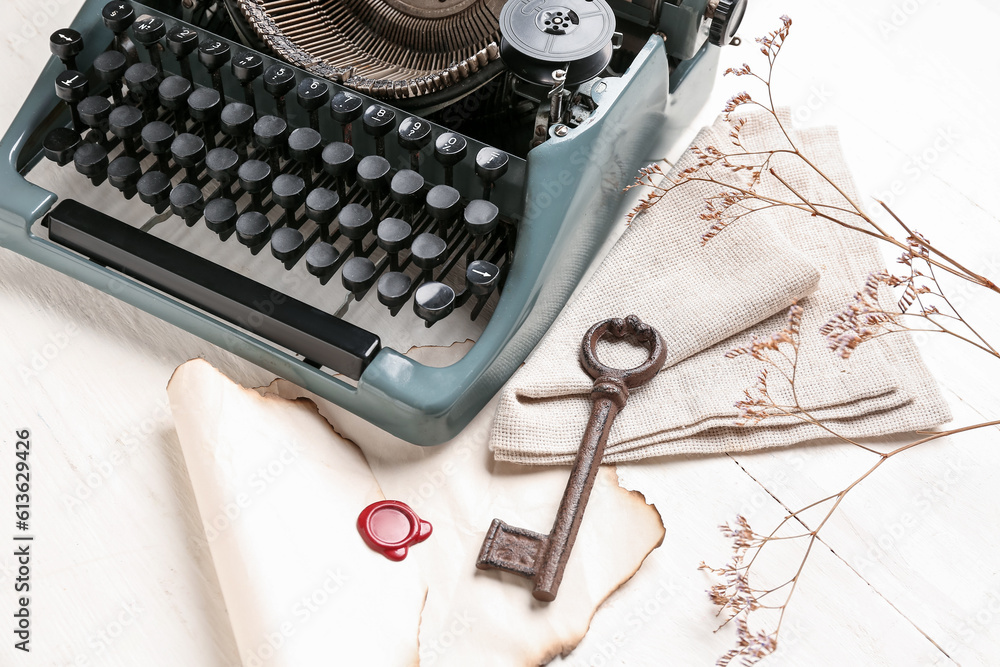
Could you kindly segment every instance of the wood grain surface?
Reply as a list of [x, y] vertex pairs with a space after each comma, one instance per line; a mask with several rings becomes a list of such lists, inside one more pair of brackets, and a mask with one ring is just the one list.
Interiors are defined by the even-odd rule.
[[[157, 319], [5, 250], [0, 250], [0, 514], [11, 524], [14, 430], [32, 429], [33, 496], [32, 652], [26, 656], [12, 647], [15, 563], [5, 522], [0, 534], [0, 665], [181, 665], [200, 667], [240, 664], [167, 405], [165, 387], [176, 365], [200, 355], [246, 386], [271, 381], [268, 373]], [[796, 21], [775, 80], [776, 102], [790, 106], [800, 125], [836, 124], [861, 193], [885, 199], [919, 230], [983, 275], [1000, 280], [1000, 200], [995, 196], [1000, 138], [995, 119], [1000, 55], [988, 32], [1000, 18], [1000, 8], [993, 1], [885, 0], [800, 3], [752, 0], [739, 47], [723, 52], [724, 66], [758, 62], [754, 37], [776, 27], [783, 12]], [[1000, 579], [995, 471], [1000, 467], [998, 431], [991, 429], [948, 438], [898, 457], [851, 495], [830, 524], [792, 605], [781, 649], [766, 665], [991, 665], [1000, 653]], [[729, 548], [715, 526], [742, 511], [757, 526], [772, 526], [787, 511], [843, 487], [869, 463], [860, 451], [824, 441], [782, 451], [652, 462], [619, 467], [624, 486], [641, 490], [663, 515], [667, 537], [634, 578], [602, 607], [582, 645], [556, 665], [711, 665], [734, 641], [730, 628], [719, 632], [698, 562], [725, 562]], [[7, 127], [48, 56], [47, 35], [74, 17], [80, 0], [8, 0], [0, 5], [0, 72], [4, 78], [0, 126]], [[921, 335], [919, 348], [947, 394], [958, 426], [999, 417], [996, 371], [953, 342]], [[997, 298], [948, 284], [949, 294], [987, 337], [1000, 336]], [[710, 122], [727, 97], [745, 86], [745, 80], [720, 79], [700, 123]], [[779, 574], [792, 566], [791, 559], [772, 565]]]

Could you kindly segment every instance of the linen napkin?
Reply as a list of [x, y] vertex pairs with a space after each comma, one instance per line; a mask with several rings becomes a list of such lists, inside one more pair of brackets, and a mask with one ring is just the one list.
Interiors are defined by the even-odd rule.
[[[738, 427], [736, 405], [764, 365], [750, 357], [725, 358], [726, 351], [747, 343], [751, 333], [765, 338], [785, 326], [787, 309], [796, 298], [804, 308], [796, 390], [802, 406], [846, 437], [865, 437], [932, 427], [950, 420], [949, 410], [908, 334], [895, 334], [865, 343], [846, 361], [830, 350], [818, 330], [829, 317], [849, 305], [869, 274], [885, 266], [874, 239], [789, 207], [773, 208], [747, 216], [702, 246], [701, 239], [709, 224], [700, 218], [706, 197], [720, 193], [721, 186], [697, 182], [677, 188], [636, 218], [585, 287], [578, 293], [527, 361], [503, 390], [489, 440], [496, 459], [527, 464], [559, 464], [572, 462], [591, 408], [589, 393], [593, 380], [579, 367], [578, 356], [582, 335], [598, 320], [635, 314], [659, 330], [667, 344], [667, 366], [651, 381], [633, 391], [625, 409], [612, 426], [604, 461], [622, 462], [669, 454], [716, 453], [788, 445], [829, 434], [794, 417], [770, 417], [754, 427]], [[827, 127], [802, 131], [789, 130], [792, 139], [853, 201], [858, 201], [834, 128]], [[816, 202], [843, 203], [834, 189], [793, 155], [778, 154], [770, 164], [797, 191]], [[787, 141], [773, 117], [760, 113], [749, 115], [739, 136], [749, 151], [787, 147]], [[644, 351], [626, 344], [608, 344], [600, 353], [605, 364], [627, 368], [641, 361]], [[695, 139], [695, 146], [731, 147], [730, 124], [721, 117]], [[780, 182], [765, 171], [758, 192], [787, 200], [792, 195]], [[697, 158], [689, 151], [671, 172], [671, 176], [694, 164]], [[788, 387], [774, 381], [769, 388], [778, 398], [789, 399]], [[739, 176], [718, 167], [713, 175], [739, 185]], [[886, 288], [878, 296], [886, 308], [894, 299]], [[786, 131], [792, 124], [787, 111], [780, 111]]]

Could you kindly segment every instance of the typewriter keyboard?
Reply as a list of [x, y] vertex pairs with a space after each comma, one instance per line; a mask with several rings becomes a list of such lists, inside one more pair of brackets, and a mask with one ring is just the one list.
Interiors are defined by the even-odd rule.
[[[360, 326], [376, 328], [387, 322], [384, 315], [365, 320], [363, 311], [376, 309], [411, 326], [431, 327], [445, 320], [482, 321], [512, 262], [524, 161], [266, 56], [128, 2], [116, 0], [103, 7], [108, 47], [89, 63], [78, 62], [85, 44], [73, 29], [57, 30], [51, 37], [51, 50], [66, 66], [53, 83], [55, 94], [71, 115], [71, 124], [48, 133], [43, 152], [62, 177], [97, 186], [88, 201], [109, 217], [63, 228], [49, 222], [49, 237], [126, 273], [137, 264], [157, 264], [154, 287], [188, 296], [192, 289], [222, 290], [225, 299], [263, 287], [288, 294], [340, 321], [357, 309]], [[364, 369], [290, 348], [313, 363], [355, 376]], [[471, 337], [466, 324], [451, 339]], [[387, 341], [405, 347], [406, 337]], [[281, 325], [299, 326], [301, 319]]]

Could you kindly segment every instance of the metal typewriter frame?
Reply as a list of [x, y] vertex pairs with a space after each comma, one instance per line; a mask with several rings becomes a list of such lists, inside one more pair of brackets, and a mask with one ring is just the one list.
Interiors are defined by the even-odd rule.
[[[599, 95], [599, 107], [589, 122], [533, 149], [528, 155], [524, 191], [527, 204], [519, 225], [514, 261], [496, 310], [478, 341], [460, 361], [443, 368], [427, 367], [389, 348], [383, 348], [362, 375], [356, 387], [252, 335], [127, 276], [109, 270], [68, 249], [32, 233], [30, 226], [48, 213], [58, 196], [27, 181], [23, 176], [41, 157], [41, 140], [49, 129], [67, 124], [66, 108], [53, 102], [52, 82], [64, 67], [53, 56], [1, 142], [0, 185], [5, 193], [0, 210], [0, 245], [75, 278], [237, 354], [345, 408], [402, 439], [421, 445], [436, 445], [451, 439], [481, 410], [528, 355], [561, 310], [617, 220], [622, 187], [628, 184], [654, 139], [665, 131], [668, 94], [684, 83], [683, 106], [689, 111], [700, 107], [713, 83], [718, 56], [709, 45], [670, 72], [662, 37], [653, 35], [621, 78], [605, 79], [606, 87]], [[88, 43], [80, 61], [89, 63], [104, 47], [103, 40], [93, 39], [96, 30], [104, 30], [100, 15], [105, 0], [87, 0], [71, 25]], [[700, 61], [709, 71], [700, 76], [687, 76]], [[310, 74], [295, 68], [302, 78]]]

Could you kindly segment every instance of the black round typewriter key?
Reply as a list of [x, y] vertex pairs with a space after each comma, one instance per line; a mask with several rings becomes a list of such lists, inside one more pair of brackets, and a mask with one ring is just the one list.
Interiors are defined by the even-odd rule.
[[174, 159], [179, 165], [186, 168], [191, 167], [196, 167], [206, 160], [207, 153], [204, 141], [196, 135], [189, 133], [180, 133], [173, 141], [170, 149]]
[[342, 283], [344, 287], [358, 298], [374, 285], [377, 269], [374, 263], [368, 258], [355, 256], [346, 261], [341, 271]]
[[316, 188], [307, 195], [305, 202], [305, 208], [307, 217], [315, 222], [323, 228], [324, 233], [340, 212], [340, 198], [337, 193], [326, 188]]
[[318, 110], [330, 101], [330, 89], [327, 83], [319, 79], [310, 77], [305, 79], [297, 87], [297, 99], [301, 108], [309, 113], [310, 127], [315, 130], [319, 130]]
[[161, 170], [166, 171], [169, 169], [169, 164], [165, 160], [165, 156], [169, 154], [175, 135], [173, 128], [162, 121], [154, 121], [144, 126], [141, 132], [141, 138], [143, 146], [152, 154], [161, 159]]
[[468, 150], [467, 140], [461, 135], [450, 132], [445, 132], [440, 135], [435, 142], [435, 158], [445, 169], [445, 184], [453, 186], [453, 167], [466, 157]]
[[54, 32], [50, 37], [50, 49], [51, 53], [61, 60], [68, 70], [77, 70], [75, 59], [81, 53], [84, 47], [83, 38], [79, 32], [70, 28], [64, 28]]
[[182, 183], [170, 191], [169, 199], [172, 212], [183, 219], [188, 227], [192, 226], [201, 218], [205, 203], [202, 191], [195, 185], [188, 183]]
[[[291, 174], [283, 173], [275, 177], [271, 186], [272, 198], [275, 203], [286, 211], [290, 218], [304, 201], [306, 193], [306, 187], [302, 178]], [[288, 223], [292, 223], [291, 218]]]
[[263, 74], [264, 70], [264, 62], [262, 56], [250, 51], [243, 51], [236, 56], [232, 61], [232, 74], [242, 83], [252, 82]]
[[217, 147], [208, 152], [206, 158], [206, 170], [208, 175], [226, 187], [236, 179], [238, 172], [239, 157], [237, 153], [229, 148], [221, 147]]
[[462, 136], [458, 134], [450, 132], [445, 132], [438, 137], [435, 143], [435, 157], [443, 166], [452, 166], [462, 161], [467, 155], [468, 147], [466, 139]]
[[124, 78], [128, 89], [140, 98], [144, 112], [149, 120], [155, 119], [156, 113], [156, 101], [154, 100], [161, 78], [159, 70], [149, 63], [139, 62], [127, 68]]
[[136, 18], [135, 10], [130, 3], [120, 0], [113, 0], [105, 5], [102, 11], [102, 18], [105, 24], [111, 31], [117, 35], [123, 33], [132, 25]]
[[249, 160], [240, 165], [238, 172], [238, 176], [241, 187], [247, 192], [253, 194], [258, 194], [266, 190], [270, 184], [272, 176], [271, 168], [267, 163], [257, 160]]
[[398, 141], [400, 146], [408, 151], [420, 151], [429, 144], [432, 134], [432, 127], [430, 123], [420, 118], [409, 116], [400, 123], [398, 131]]
[[212, 231], [218, 234], [223, 234], [228, 232], [235, 227], [238, 216], [238, 210], [235, 202], [228, 198], [222, 197], [217, 197], [208, 202], [204, 211], [204, 215], [207, 227]]
[[380, 277], [378, 281], [377, 288], [378, 300], [389, 308], [394, 311], [401, 307], [409, 298], [412, 281], [410, 277], [403, 273], [396, 271], [389, 271]]
[[161, 18], [149, 15], [145, 15], [138, 18], [134, 23], [132, 27], [136, 42], [148, 47], [158, 44], [159, 40], [166, 36], [166, 27], [165, 22]]
[[246, 103], [252, 106], [256, 106], [254, 93], [252, 83], [263, 74], [264, 68], [264, 62], [261, 56], [253, 52], [247, 51], [243, 51], [233, 59], [231, 68], [233, 74], [241, 84], [244, 90], [244, 94]]
[[74, 131], [67, 128], [56, 128], [48, 133], [43, 142], [43, 152], [48, 159], [54, 161], [60, 166], [64, 166], [73, 160], [73, 154], [81, 142], [79, 134]]
[[227, 43], [215, 39], [205, 41], [199, 44], [198, 50], [199, 54], [199, 61], [210, 71], [215, 71], [219, 69], [231, 60], [231, 49]]
[[363, 249], [362, 243], [364, 238], [369, 234], [373, 226], [373, 217], [371, 212], [366, 208], [354, 202], [343, 207], [339, 215], [339, 231], [347, 238], [353, 241], [355, 253], [360, 254]]
[[286, 227], [282, 227], [273, 231], [270, 241], [272, 254], [278, 260], [286, 263], [296, 259], [303, 248], [305, 243], [305, 239], [300, 231], [296, 229]]
[[100, 96], [90, 96], [83, 99], [78, 105], [77, 110], [82, 121], [90, 128], [102, 133], [106, 133], [108, 129], [109, 120], [113, 107], [107, 98]]
[[288, 136], [288, 146], [290, 157], [301, 165], [301, 174], [308, 188], [312, 188], [312, 174], [318, 167], [322, 150], [322, 138], [318, 131], [312, 128], [297, 128]]
[[57, 76], [55, 86], [56, 93], [59, 98], [69, 103], [73, 104], [79, 102], [89, 95], [89, 82], [86, 76], [79, 72], [74, 70], [68, 70]]
[[326, 242], [320, 241], [311, 245], [305, 255], [306, 267], [309, 273], [324, 279], [329, 277], [334, 273], [336, 264], [340, 257], [340, 253], [333, 246]]
[[214, 147], [216, 133], [223, 106], [222, 98], [218, 91], [212, 88], [205, 88], [199, 87], [194, 90], [187, 99], [188, 111], [193, 119], [203, 124], [203, 132], [206, 143], [210, 147]]
[[137, 183], [137, 188], [140, 199], [144, 202], [152, 206], [157, 213], [162, 213], [169, 204], [169, 196], [171, 189], [171, 182], [169, 177], [165, 174], [159, 171], [151, 170], [142, 175]]
[[378, 104], [373, 104], [366, 109], [363, 115], [363, 124], [367, 133], [373, 136], [384, 136], [394, 129], [395, 125], [395, 113], [390, 109]]
[[158, 95], [161, 105], [174, 113], [174, 125], [180, 133], [186, 131], [187, 101], [193, 89], [191, 82], [186, 78], [179, 76], [168, 76], [158, 85]]
[[198, 48], [199, 42], [199, 36], [196, 31], [183, 25], [178, 24], [169, 30], [166, 36], [166, 41], [168, 49], [180, 60], [185, 59]]
[[88, 177], [97, 185], [104, 180], [109, 163], [108, 154], [104, 148], [94, 143], [84, 142], [79, 145], [75, 151], [73, 157], [76, 169], [81, 174]]
[[123, 140], [126, 151], [134, 154], [136, 149], [135, 140], [141, 133], [144, 119], [142, 114], [137, 108], [125, 105], [114, 108], [109, 117], [109, 129], [116, 136]]
[[485, 200], [472, 200], [465, 208], [463, 216], [466, 229], [474, 236], [482, 236], [491, 233], [497, 226], [499, 222], [499, 209], [492, 203]]
[[418, 173], [411, 170], [404, 169], [398, 171], [392, 178], [390, 185], [390, 197], [401, 206], [413, 223], [413, 216], [423, 203], [423, 190], [425, 183], [424, 178]]
[[432, 136], [432, 127], [430, 123], [420, 118], [411, 116], [406, 118], [400, 123], [397, 134], [399, 145], [410, 153], [411, 170], [418, 172], [420, 159], [419, 152], [429, 144]]
[[390, 183], [389, 176], [391, 169], [389, 162], [383, 157], [370, 155], [362, 158], [357, 167], [357, 178], [362, 187], [369, 192], [374, 194], [381, 198], [388, 190]]
[[187, 101], [193, 90], [193, 84], [187, 79], [181, 76], [173, 75], [165, 78], [161, 81], [158, 87], [158, 96], [162, 105], [169, 110], [175, 111], [187, 108]]
[[440, 282], [427, 282], [419, 286], [414, 295], [414, 311], [416, 315], [425, 321], [425, 326], [429, 327], [438, 321], [446, 317], [454, 311], [456, 295], [452, 288]]
[[485, 260], [476, 260], [469, 263], [466, 272], [466, 286], [470, 293], [476, 296], [483, 297], [487, 296], [495, 289], [500, 273], [499, 268], [494, 264]]
[[170, 171], [169, 158], [171, 147], [175, 137], [174, 130], [168, 125], [160, 121], [155, 121], [143, 127], [141, 134], [141, 140], [144, 148], [157, 158], [158, 168], [165, 173]]
[[202, 122], [213, 119], [218, 118], [223, 108], [222, 99], [218, 91], [212, 88], [198, 87], [191, 93], [187, 99], [188, 108], [193, 118]]
[[293, 159], [312, 171], [316, 166], [322, 151], [322, 138], [318, 131], [311, 128], [304, 127], [293, 130], [288, 138], [289, 153]]
[[199, 167], [205, 162], [207, 155], [206, 145], [202, 139], [196, 135], [189, 133], [180, 133], [171, 144], [171, 153], [176, 163], [186, 170], [186, 180], [191, 183], [197, 183]]
[[298, 85], [297, 92], [297, 96], [300, 106], [307, 111], [313, 111], [325, 105], [330, 100], [330, 95], [329, 84], [319, 79], [310, 77], [305, 79]]
[[341, 142], [332, 142], [323, 149], [321, 156], [323, 170], [337, 179], [338, 192], [342, 199], [346, 198], [346, 183], [355, 172], [355, 151], [351, 145]]
[[254, 140], [256, 145], [264, 149], [268, 150], [281, 148], [285, 146], [289, 132], [289, 128], [287, 122], [281, 117], [270, 115], [265, 115], [258, 119], [254, 125], [253, 130]]
[[200, 38], [197, 31], [179, 24], [169, 30], [166, 36], [167, 47], [175, 57], [181, 68], [182, 75], [192, 81], [192, 72], [189, 57], [198, 47]]
[[263, 86], [266, 92], [272, 96], [275, 100], [277, 115], [285, 118], [287, 114], [285, 96], [295, 89], [295, 77], [294, 72], [289, 66], [277, 64], [271, 66], [265, 71], [263, 79]]
[[477, 153], [475, 171], [484, 184], [484, 199], [489, 199], [494, 183], [500, 179], [507, 171], [509, 166], [509, 154], [491, 147], [485, 147]]
[[376, 155], [370, 155], [362, 158], [358, 165], [356, 174], [359, 185], [370, 194], [370, 206], [375, 217], [381, 219], [381, 202], [389, 188], [390, 163], [384, 158]]
[[122, 155], [118, 157], [109, 164], [107, 171], [109, 183], [114, 187], [123, 192], [127, 198], [131, 198], [136, 192], [136, 186], [142, 174], [140, 162], [131, 156]]
[[363, 117], [363, 126], [366, 133], [375, 138], [377, 155], [384, 157], [385, 153], [384, 144], [384, 137], [395, 128], [396, 121], [394, 112], [390, 109], [377, 103], [368, 107], [365, 111]]
[[145, 46], [149, 54], [152, 63], [158, 71], [162, 73], [162, 64], [160, 56], [160, 41], [166, 34], [166, 25], [162, 18], [147, 15], [137, 18], [132, 27], [135, 41]]
[[351, 123], [361, 117], [363, 104], [363, 99], [357, 95], [346, 91], [340, 91], [333, 98], [330, 103], [330, 110], [332, 118], [341, 125], [344, 143], [352, 145], [352, 128]]
[[270, 235], [271, 229], [268, 218], [262, 213], [255, 211], [251, 211], [240, 215], [237, 221], [236, 228], [237, 237], [242, 244], [252, 248], [260, 245], [266, 241]]
[[377, 229], [378, 246], [390, 254], [397, 254], [408, 246], [412, 237], [412, 229], [410, 225], [404, 221], [397, 218], [389, 217], [379, 223]]
[[247, 104], [236, 102], [232, 102], [225, 105], [220, 116], [222, 133], [237, 139], [239, 151], [245, 151], [245, 141], [250, 137], [255, 121], [254, 109]]
[[290, 66], [276, 64], [268, 68], [264, 74], [263, 84], [266, 91], [273, 96], [278, 97], [283, 97], [295, 88], [295, 76], [293, 71]]
[[414, 264], [418, 267], [424, 270], [433, 269], [442, 264], [446, 258], [447, 254], [447, 243], [437, 235], [425, 232], [418, 235], [413, 241], [410, 247]]
[[461, 210], [461, 195], [455, 188], [445, 185], [437, 185], [428, 192], [425, 201], [425, 207], [428, 214], [437, 221], [446, 229], [451, 225], [458, 216]]
[[95, 58], [93, 65], [96, 74], [100, 82], [109, 87], [116, 105], [123, 105], [122, 89], [122, 80], [127, 69], [127, 60], [124, 54], [116, 50], [110, 50], [102, 53]]
[[153, 65], [144, 62], [140, 62], [132, 65], [127, 69], [124, 76], [126, 84], [130, 90], [136, 94], [144, 97], [150, 93], [157, 90], [161, 79], [160, 74]]
[[210, 72], [215, 90], [225, 99], [225, 91], [221, 74], [221, 68], [231, 59], [231, 51], [229, 45], [219, 40], [210, 39], [200, 43], [198, 49], [198, 57], [203, 66]]

